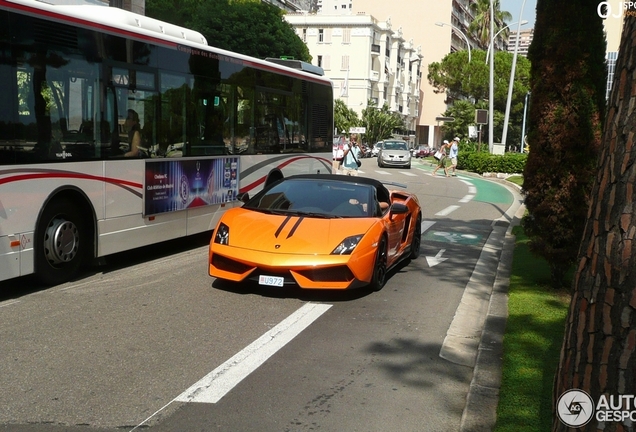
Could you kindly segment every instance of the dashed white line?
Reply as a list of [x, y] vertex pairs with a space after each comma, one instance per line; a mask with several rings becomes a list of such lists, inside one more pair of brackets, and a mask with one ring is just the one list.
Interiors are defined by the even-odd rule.
[[462, 203], [466, 203], [470, 201], [474, 198], [474, 195], [470, 194], [462, 198], [459, 202]]
[[416, 176], [418, 175], [411, 172], [398, 171], [402, 174], [408, 176]]
[[452, 205], [448, 207], [435, 214], [437, 216], [445, 216], [460, 208], [460, 206], [456, 205]]
[[130, 431], [135, 431], [176, 401], [185, 402], [216, 403], [246, 377], [329, 309], [333, 305], [323, 304], [307, 303], [282, 321], [276, 326], [190, 387], [180, 395], [162, 407]]
[[383, 175], [392, 175], [389, 172], [380, 170], [376, 170], [375, 172]]
[[307, 303], [276, 326], [186, 390], [174, 400], [182, 402], [216, 403], [234, 387], [318, 318], [333, 305]]

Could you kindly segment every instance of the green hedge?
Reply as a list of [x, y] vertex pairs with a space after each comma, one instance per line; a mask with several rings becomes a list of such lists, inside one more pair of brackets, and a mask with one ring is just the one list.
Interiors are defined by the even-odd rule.
[[494, 155], [483, 152], [465, 152], [460, 151], [458, 157], [458, 169], [464, 170], [481, 174], [489, 172], [502, 173], [522, 173], [527, 159], [527, 154], [517, 153], [506, 153], [503, 155]]

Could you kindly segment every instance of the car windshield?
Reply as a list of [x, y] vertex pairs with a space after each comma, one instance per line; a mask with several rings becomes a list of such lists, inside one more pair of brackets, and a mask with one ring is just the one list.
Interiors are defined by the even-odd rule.
[[263, 190], [246, 203], [243, 207], [250, 209], [269, 213], [305, 215], [311, 217], [329, 218], [352, 217], [370, 217], [376, 214], [376, 202], [374, 189], [371, 185], [329, 180], [303, 179], [286, 179], [267, 190]]
[[405, 142], [385, 142], [384, 147], [384, 149], [389, 150], [408, 150], [407, 146]]

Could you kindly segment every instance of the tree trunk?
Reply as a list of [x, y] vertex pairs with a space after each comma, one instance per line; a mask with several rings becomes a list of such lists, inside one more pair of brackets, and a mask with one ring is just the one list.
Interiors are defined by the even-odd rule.
[[[617, 404], [620, 395], [635, 395], [636, 389], [636, 240], [636, 19], [626, 15], [616, 71], [615, 84], [609, 102], [602, 142], [601, 157], [580, 249], [578, 266], [573, 284], [573, 295], [567, 319], [559, 367], [556, 374], [553, 393], [555, 412], [552, 431], [572, 430], [561, 421], [557, 401], [567, 390], [580, 389], [589, 394], [595, 406], [603, 395], [609, 400], [612, 396]], [[636, 422], [600, 421], [594, 414], [589, 423], [578, 430], [611, 432], [635, 430]], [[624, 398], [620, 410], [635, 411], [635, 400]], [[586, 406], [574, 406], [581, 401], [570, 399], [573, 412]]]

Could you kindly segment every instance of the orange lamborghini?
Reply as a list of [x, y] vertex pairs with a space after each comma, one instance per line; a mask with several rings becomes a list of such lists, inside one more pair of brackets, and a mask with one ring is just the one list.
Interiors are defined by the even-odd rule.
[[421, 239], [421, 209], [416, 196], [401, 190], [389, 190], [377, 180], [361, 177], [317, 174], [292, 176], [280, 180], [266, 187], [241, 207], [228, 210], [222, 217], [213, 233], [209, 249], [209, 275], [220, 279], [238, 282], [252, 280], [262, 285], [277, 286], [295, 285], [307, 289], [346, 289], [367, 286], [375, 290], [381, 289], [385, 283], [387, 272], [404, 259], [414, 259], [419, 255]]

